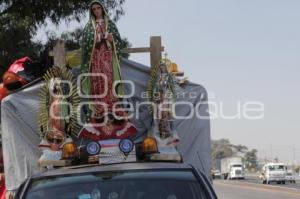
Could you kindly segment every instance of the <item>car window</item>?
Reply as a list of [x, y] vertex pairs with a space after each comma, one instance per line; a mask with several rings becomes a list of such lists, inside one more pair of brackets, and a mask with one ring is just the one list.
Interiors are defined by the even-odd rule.
[[284, 171], [285, 170], [285, 166], [281, 165], [273, 165], [268, 167], [270, 171]]
[[39, 198], [48, 199], [117, 199], [176, 199], [206, 199], [205, 191], [191, 170], [179, 170], [177, 171], [136, 171], [111, 173], [97, 173], [85, 175], [68, 176], [64, 176], [41, 179], [33, 181], [27, 192], [26, 199], [35, 199]]

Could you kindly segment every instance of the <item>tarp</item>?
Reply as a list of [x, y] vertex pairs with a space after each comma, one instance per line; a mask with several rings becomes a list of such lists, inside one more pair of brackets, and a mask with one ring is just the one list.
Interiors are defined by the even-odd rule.
[[[40, 141], [38, 123], [38, 103], [39, 105], [38, 90], [44, 83], [37, 84], [10, 95], [3, 100], [1, 105], [2, 133], [4, 161], [7, 190], [16, 190], [24, 180], [35, 173], [40, 172], [37, 163], [41, 153], [37, 147]], [[209, 176], [211, 166], [210, 149], [210, 123], [208, 117], [207, 92], [202, 86], [193, 83], [189, 83], [182, 88], [178, 86], [176, 89], [177, 102], [182, 103], [176, 107], [176, 115], [181, 116], [191, 115], [189, 119], [175, 119], [174, 126], [180, 137], [180, 142], [178, 146], [178, 150], [183, 156], [184, 161], [192, 165]], [[141, 64], [128, 60], [122, 60], [121, 65], [122, 74], [124, 80], [131, 80], [134, 84], [134, 89], [130, 86], [126, 84], [126, 93], [133, 91], [133, 95], [128, 101], [136, 104], [145, 100], [145, 94], [150, 72], [150, 68]], [[152, 118], [146, 106], [141, 106], [138, 111], [139, 117], [133, 121], [137, 128], [141, 139], [151, 127], [152, 122]], [[185, 103], [189, 101], [193, 109]], [[201, 116], [207, 118], [199, 118], [199, 114]]]

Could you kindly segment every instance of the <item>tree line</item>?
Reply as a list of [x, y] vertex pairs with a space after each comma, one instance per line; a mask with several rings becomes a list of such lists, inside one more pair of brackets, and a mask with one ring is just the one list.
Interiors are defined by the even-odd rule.
[[249, 150], [247, 146], [241, 145], [235, 145], [231, 143], [228, 139], [222, 139], [218, 140], [212, 140], [211, 150], [212, 162], [215, 166], [217, 161], [223, 158], [234, 156], [241, 156], [243, 159], [245, 163], [246, 168], [249, 170], [257, 170], [258, 163], [257, 160], [257, 151], [258, 150], [254, 149]]

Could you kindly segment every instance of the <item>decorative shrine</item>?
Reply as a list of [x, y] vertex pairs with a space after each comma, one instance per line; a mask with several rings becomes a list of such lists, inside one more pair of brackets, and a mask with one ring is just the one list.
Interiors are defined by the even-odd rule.
[[44, 167], [53, 166], [61, 166], [92, 163], [107, 164], [126, 162], [133, 162], [141, 160], [148, 161], [181, 161], [181, 155], [177, 152], [176, 147], [180, 139], [179, 138], [173, 124], [174, 122], [173, 113], [174, 115], [173, 105], [176, 99], [175, 94], [176, 86], [183, 85], [183, 81], [178, 81], [177, 71], [177, 66], [168, 59], [163, 59], [158, 66], [152, 68], [149, 82], [148, 83], [148, 99], [151, 104], [149, 111], [153, 117], [153, 123], [142, 143], [137, 143], [134, 138], [136, 131], [133, 123], [126, 117], [127, 113], [120, 107], [117, 109], [122, 111], [122, 117], [117, 117], [113, 112], [109, 111], [95, 119], [91, 119], [97, 114], [90, 109], [92, 109], [86, 99], [79, 98], [77, 80], [71, 73], [57, 67], [53, 67], [46, 72], [44, 76], [45, 85], [40, 90], [40, 108], [39, 119], [40, 131], [42, 140], [39, 146], [42, 152], [39, 162], [40, 166]]
[[76, 79], [68, 72], [56, 67], [49, 70], [44, 76], [45, 86], [41, 89], [40, 120], [41, 135], [42, 141], [39, 146], [43, 153], [39, 160], [40, 166], [58, 166], [72, 164], [82, 164], [93, 163], [106, 164], [144, 160], [170, 160], [181, 161], [181, 157], [176, 149], [179, 138], [173, 126], [173, 103], [175, 99], [175, 87], [177, 83], [184, 84], [184, 79], [177, 78], [183, 73], [178, 72], [177, 65], [166, 58], [159, 64], [152, 67], [151, 78], [149, 82], [149, 101], [152, 105], [149, 109], [153, 118], [153, 126], [148, 132], [142, 143], [138, 143], [136, 139], [138, 133], [134, 124], [128, 116], [127, 110], [123, 102], [126, 101], [125, 94], [125, 88], [123, 83], [119, 60], [120, 56], [120, 36], [116, 26], [113, 21], [109, 19], [109, 15], [101, 1], [93, 0], [89, 7], [89, 20], [83, 31], [82, 37], [80, 74]]

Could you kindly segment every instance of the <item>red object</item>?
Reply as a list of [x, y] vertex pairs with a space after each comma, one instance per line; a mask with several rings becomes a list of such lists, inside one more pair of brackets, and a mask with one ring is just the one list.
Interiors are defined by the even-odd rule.
[[26, 74], [25, 69], [24, 67], [25, 63], [32, 62], [31, 58], [25, 57], [15, 61], [4, 74], [3, 77], [3, 83], [5, 87], [9, 90], [15, 90], [19, 88], [28, 83], [28, 82], [26, 79]]
[[21, 77], [17, 74], [10, 71], [6, 71], [3, 76], [3, 83], [6, 88], [8, 86], [6, 85], [12, 84], [18, 82], [19, 82], [23, 85], [24, 85], [28, 82], [26, 80]]
[[5, 198], [6, 193], [7, 189], [6, 191], [5, 180], [4, 175], [1, 175], [0, 188], [0, 199], [5, 199], [6, 197]]
[[93, 110], [95, 114], [90, 118], [92, 123], [90, 122], [91, 128], [83, 128], [79, 135], [79, 136], [96, 141], [112, 139], [121, 139], [128, 138], [132, 137], [136, 135], [137, 131], [133, 124], [128, 120], [112, 122], [112, 121], [106, 123], [101, 125], [97, 121], [97, 117], [99, 118], [103, 117], [107, 114], [112, 113], [119, 117], [123, 117], [126, 116], [126, 112], [122, 108], [121, 106], [114, 106], [118, 99], [114, 94], [113, 89], [115, 89], [113, 84], [114, 82], [113, 59], [113, 53], [108, 47], [102, 38], [105, 36], [106, 32], [105, 28], [105, 24], [100, 22], [96, 22], [97, 40], [95, 49], [93, 50], [90, 72], [93, 74], [102, 74], [102, 76], [96, 75], [91, 77], [91, 93], [94, 97], [94, 110]]
[[17, 60], [11, 65], [7, 71], [9, 71], [17, 74], [19, 72], [24, 71], [24, 63], [28, 62], [32, 62], [32, 60], [28, 57], [24, 57], [22, 58]]
[[8, 91], [4, 86], [2, 82], [0, 85], [0, 103], [4, 97], [5, 98], [8, 94]]

